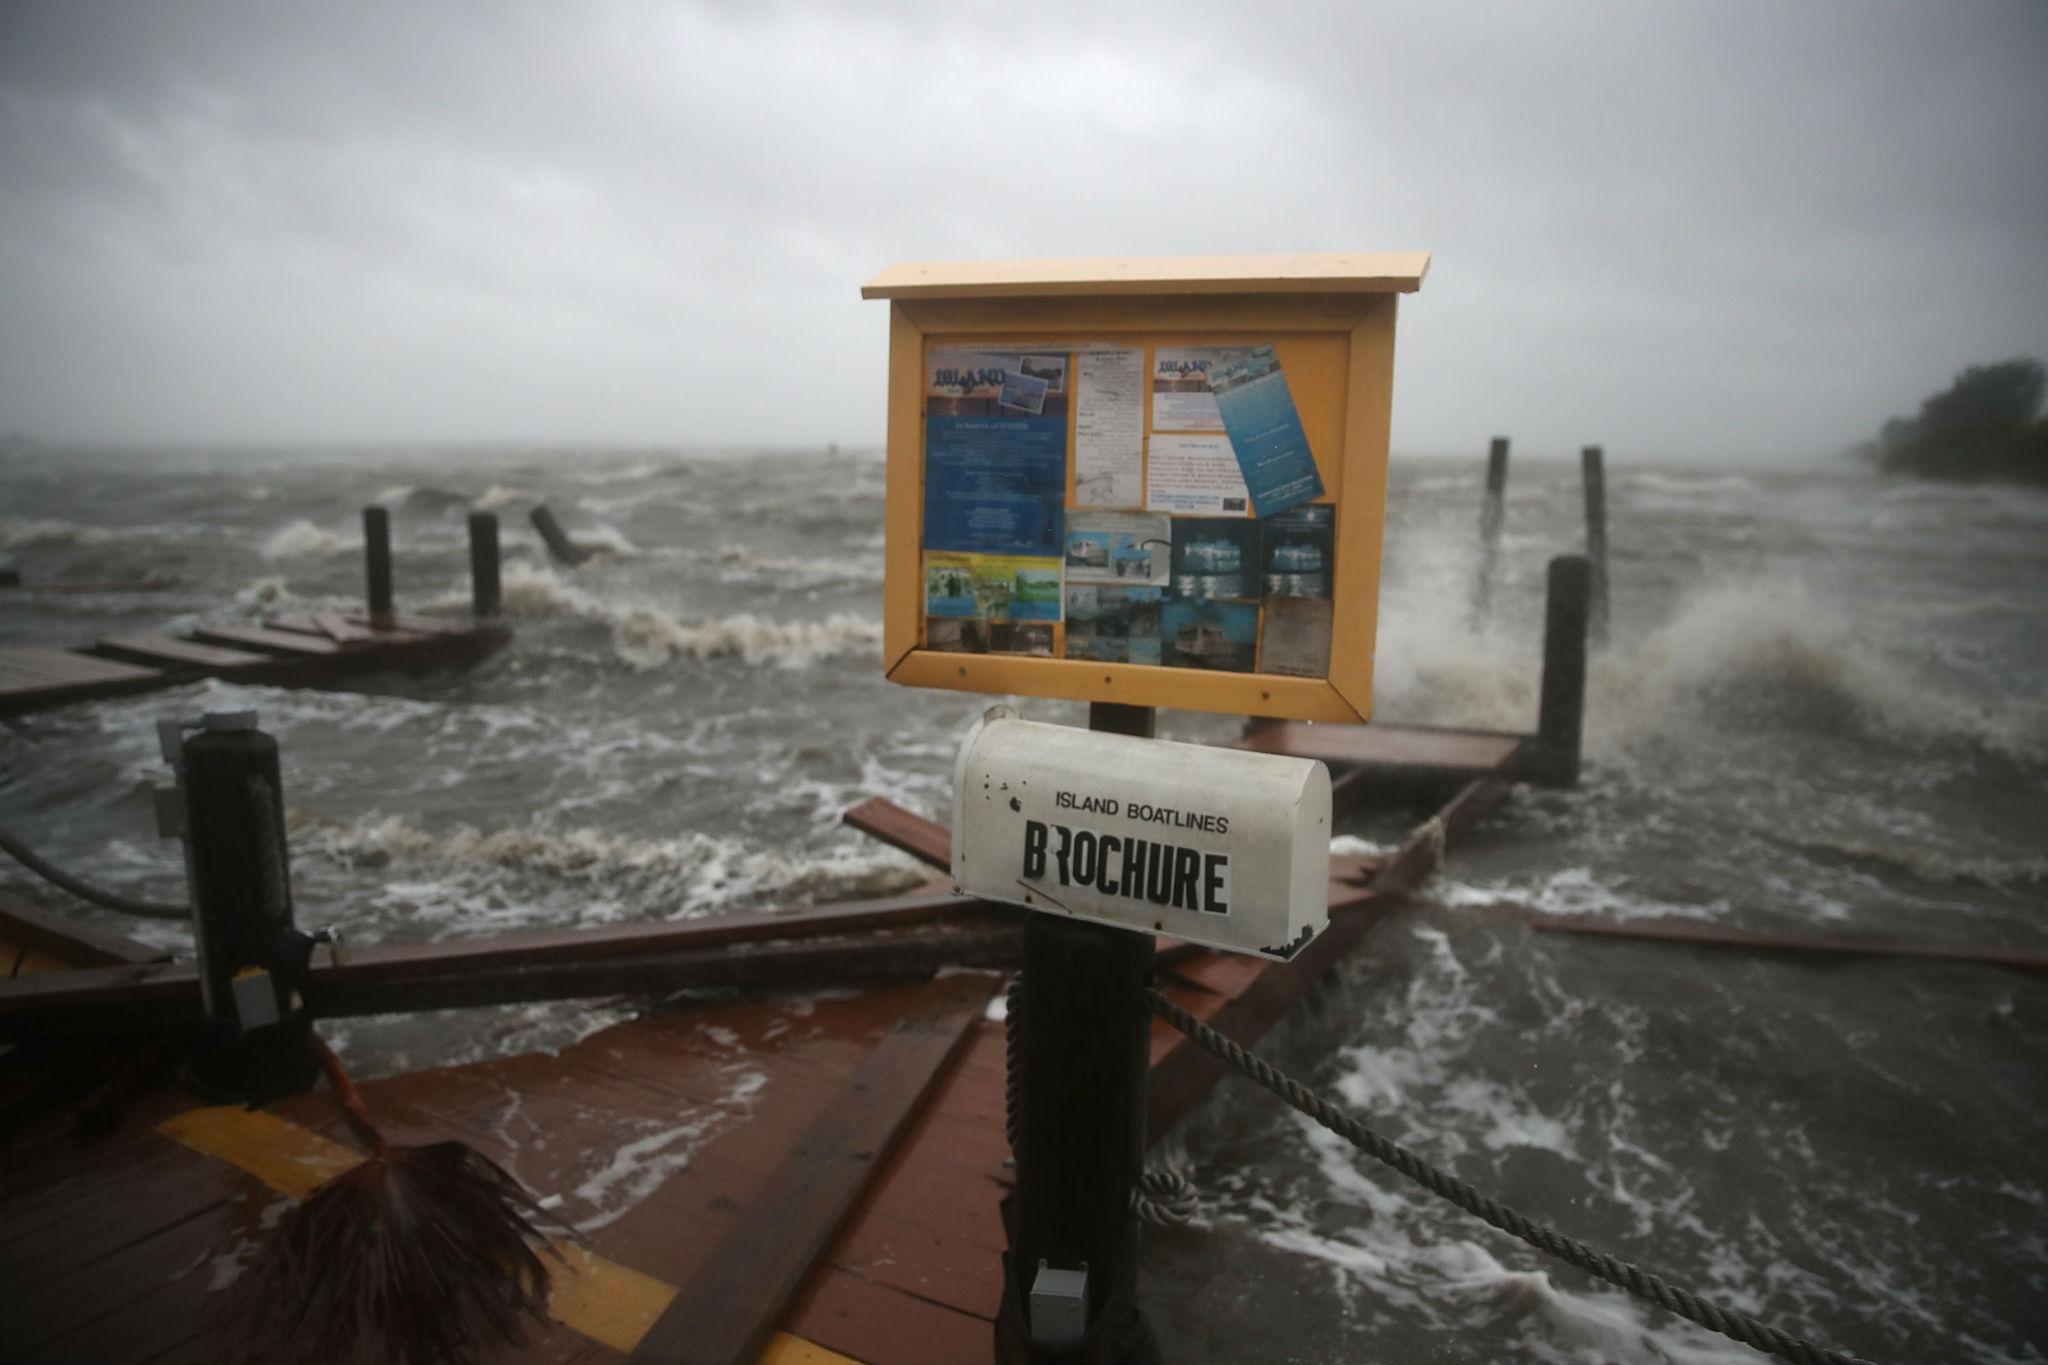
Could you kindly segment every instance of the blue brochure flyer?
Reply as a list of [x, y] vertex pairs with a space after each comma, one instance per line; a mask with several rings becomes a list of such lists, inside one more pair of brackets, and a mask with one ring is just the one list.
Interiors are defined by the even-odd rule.
[[1055, 558], [1063, 553], [1067, 423], [1065, 417], [979, 417], [934, 415], [927, 418], [926, 442], [924, 544], [926, 549]]
[[1324, 488], [1273, 345], [1267, 344], [1239, 352], [1211, 367], [1207, 378], [1258, 517], [1268, 517], [1323, 495]]

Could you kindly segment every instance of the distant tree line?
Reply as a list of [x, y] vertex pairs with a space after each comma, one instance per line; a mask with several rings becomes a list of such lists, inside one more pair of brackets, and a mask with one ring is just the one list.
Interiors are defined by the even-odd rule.
[[2048, 422], [2042, 418], [2044, 395], [2048, 395], [2048, 373], [2039, 359], [2023, 358], [1965, 369], [1948, 389], [1924, 399], [1917, 416], [1886, 421], [1877, 439], [1860, 448], [1882, 470], [1925, 477], [1961, 480], [2000, 480], [2048, 484]]

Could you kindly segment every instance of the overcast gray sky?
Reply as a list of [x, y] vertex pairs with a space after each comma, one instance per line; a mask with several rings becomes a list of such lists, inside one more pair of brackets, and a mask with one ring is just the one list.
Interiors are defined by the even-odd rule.
[[1756, 3], [1079, 4], [283, 3], [6, 4], [0, 18], [0, 431], [117, 442], [559, 439], [688, 444], [880, 441], [887, 305], [859, 301], [858, 285], [892, 260], [1408, 248], [1435, 253], [1423, 292], [1403, 301], [1395, 412], [1396, 450], [1473, 452], [1497, 431], [1533, 452], [1601, 441], [1626, 458], [1823, 458], [1973, 363], [2048, 350], [2048, 3]]

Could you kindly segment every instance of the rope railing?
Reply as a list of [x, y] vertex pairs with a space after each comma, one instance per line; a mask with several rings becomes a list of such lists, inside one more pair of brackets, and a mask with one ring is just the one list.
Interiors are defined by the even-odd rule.
[[192, 915], [188, 906], [146, 901], [122, 896], [79, 879], [47, 860], [5, 828], [0, 826], [0, 849], [36, 875], [78, 898], [100, 907], [138, 918], [172, 921], [188, 921]]
[[1872, 1365], [1865, 1359], [1811, 1342], [1736, 1311], [1722, 1308], [1649, 1272], [1593, 1248], [1506, 1205], [1370, 1129], [1355, 1118], [1200, 1021], [1154, 989], [1144, 991], [1152, 1012], [1208, 1051], [1309, 1118], [1448, 1202], [1538, 1249], [1690, 1321], [1756, 1349], [1802, 1365]]

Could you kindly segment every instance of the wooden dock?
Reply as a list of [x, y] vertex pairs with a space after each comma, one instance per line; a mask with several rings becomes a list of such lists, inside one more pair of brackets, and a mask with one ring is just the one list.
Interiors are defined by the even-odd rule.
[[[315, 967], [304, 989], [315, 1015], [695, 985], [725, 988], [594, 1035], [557, 1055], [514, 1057], [369, 1081], [363, 1095], [396, 1143], [460, 1138], [503, 1164], [586, 1230], [583, 1244], [563, 1243], [548, 1321], [503, 1362], [762, 1362], [766, 1365], [950, 1365], [991, 1360], [1006, 1238], [999, 1206], [1009, 1188], [1004, 1027], [988, 1010], [1020, 948], [1019, 910], [951, 897], [938, 888], [885, 901], [670, 925], [619, 926], [424, 947], [359, 950], [350, 965]], [[163, 1037], [197, 1016], [197, 974], [108, 936], [72, 947], [59, 926], [33, 915], [0, 918], [0, 934], [34, 950], [34, 965], [74, 964], [0, 986], [0, 1039], [19, 1040], [0, 1060], [0, 1115], [59, 1071], [106, 1095], [136, 1091], [116, 1132], [86, 1143], [62, 1131], [62, 1108], [0, 1126], [0, 1338], [22, 1364], [87, 1359], [181, 1362], [211, 1358], [206, 1315], [216, 1287], [256, 1245], [281, 1196], [298, 1198], [360, 1158], [325, 1089], [258, 1110], [200, 1105], [150, 1072], [152, 1054], [107, 1033]], [[1433, 772], [1472, 780], [1392, 858], [1332, 857], [1327, 930], [1284, 964], [1160, 939], [1155, 982], [1170, 998], [1241, 1044], [1256, 1044], [1511, 788], [1504, 774], [1520, 746], [1496, 741], [1489, 768], [1475, 741], [1433, 741], [1410, 734], [1386, 740]], [[1218, 1083], [1221, 1064], [1164, 1024], [1153, 1024], [1146, 1128], [1155, 1144]], [[849, 811], [848, 820], [941, 869], [951, 861], [946, 827], [879, 800]], [[1263, 747], [1306, 745], [1311, 736], [1280, 730]]]
[[401, 615], [394, 608], [388, 515], [374, 506], [364, 511], [367, 602], [363, 613], [322, 612], [269, 619], [260, 624], [200, 626], [180, 633], [150, 632], [113, 635], [79, 648], [0, 644], [0, 718], [72, 703], [156, 691], [211, 677], [246, 683], [292, 687], [328, 686], [354, 676], [388, 672], [417, 673], [472, 665], [509, 642], [511, 632], [500, 620], [499, 528], [494, 513], [472, 513], [469, 524], [474, 617], [460, 620]]
[[[624, 1359], [650, 1339], [648, 1360], [951, 1365], [990, 1359], [1005, 1240], [996, 1206], [1008, 1187], [1003, 1026], [985, 1016], [999, 976], [957, 972], [856, 994], [707, 1001], [607, 1029], [556, 1056], [517, 1057], [366, 1082], [364, 1098], [397, 1143], [461, 1138], [506, 1165], [540, 1194], [563, 1194], [565, 1217], [591, 1218], [577, 1198], [638, 1143], [657, 1174], [645, 1196], [563, 1253], [548, 1325], [504, 1362], [600, 1362]], [[195, 1106], [175, 1089], [146, 1093], [116, 1134], [84, 1144], [45, 1123], [0, 1147], [0, 1336], [18, 1362], [206, 1360], [205, 1316], [217, 1268], [246, 1250], [280, 1194], [299, 1197], [356, 1159], [331, 1097], [323, 1090], [260, 1110]], [[1169, 944], [1163, 986], [1183, 1006], [1248, 1040], [1262, 1033], [1321, 970], [1303, 961], [1275, 965]], [[1177, 1034], [1155, 1027], [1153, 1129], [1161, 1133], [1214, 1083]], [[1353, 942], [1377, 916], [1366, 862], [1333, 861], [1333, 911]], [[36, 1078], [32, 1058], [0, 1058], [0, 1105]], [[702, 1140], [670, 1151], [659, 1137], [699, 1126]]]
[[211, 677], [240, 682], [291, 687], [323, 686], [373, 672], [421, 672], [472, 665], [509, 641], [510, 631], [495, 620], [471, 621], [400, 617], [378, 624], [365, 616], [278, 617], [260, 625], [201, 627], [178, 636], [166, 633], [111, 635], [78, 650], [35, 646], [0, 646], [0, 716], [18, 715], [69, 703], [156, 691]]

